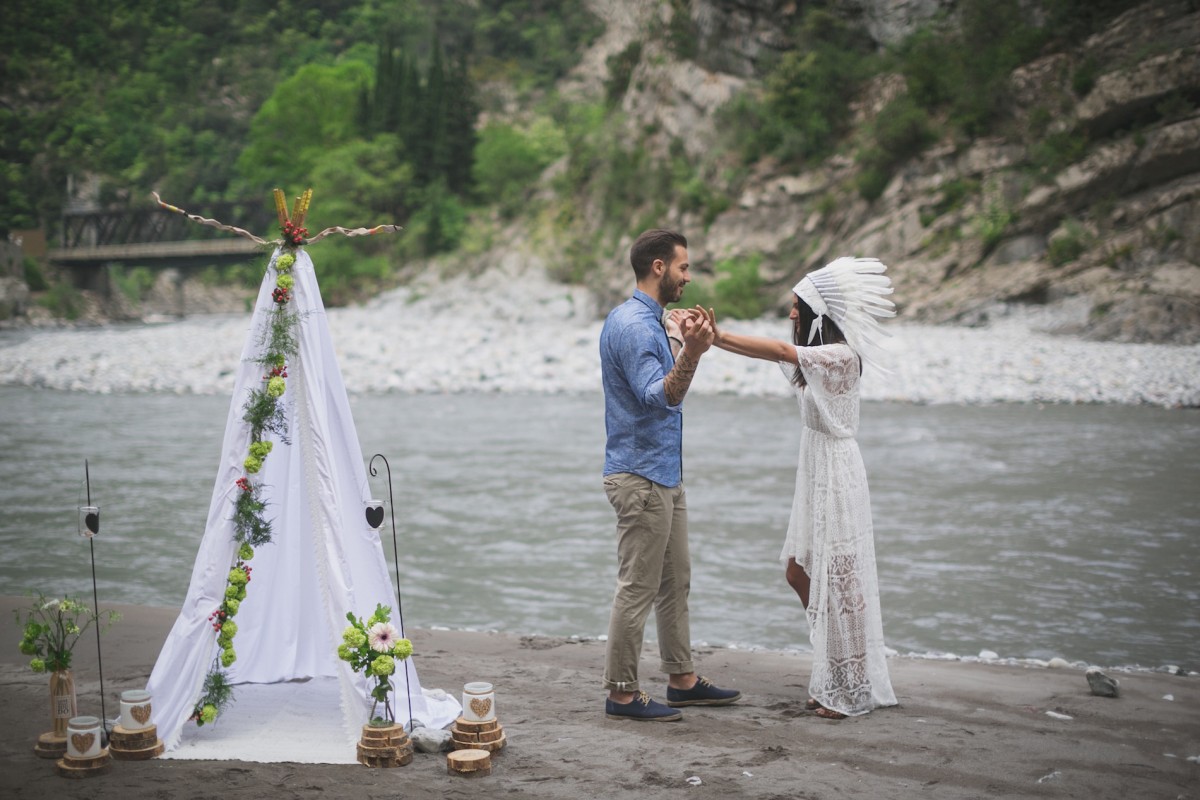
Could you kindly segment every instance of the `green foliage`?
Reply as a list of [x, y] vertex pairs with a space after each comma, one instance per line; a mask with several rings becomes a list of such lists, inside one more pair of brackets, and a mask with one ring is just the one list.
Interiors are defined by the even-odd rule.
[[567, 144], [564, 132], [549, 118], [539, 117], [525, 129], [504, 123], [492, 123], [480, 131], [473, 168], [477, 195], [482, 201], [499, 205], [502, 214], [511, 217], [521, 210], [522, 204], [529, 190], [545, 168], [567, 152]]
[[619, 53], [609, 56], [606, 62], [608, 69], [608, 77], [605, 83], [605, 93], [607, 101], [610, 106], [617, 106], [627, 91], [634, 70], [640, 61], [642, 52], [642, 44], [641, 40], [635, 40], [628, 45]]
[[932, 207], [921, 209], [921, 222], [923, 226], [927, 227], [935, 220], [943, 215], [957, 210], [962, 207], [968, 197], [978, 193], [981, 187], [978, 180], [958, 178], [946, 182], [941, 188], [941, 195], [939, 199]]
[[1044, 179], [1051, 179], [1063, 169], [1079, 160], [1086, 152], [1088, 141], [1086, 134], [1082, 132], [1065, 131], [1046, 135], [1031, 145], [1029, 152], [1029, 161], [1034, 170]]
[[985, 253], [991, 251], [1004, 237], [1015, 218], [1015, 213], [1004, 203], [997, 199], [989, 203], [975, 221], [976, 232], [980, 239]]
[[419, 191], [416, 210], [409, 219], [401, 240], [400, 249], [403, 254], [411, 256], [431, 255], [455, 249], [462, 238], [467, 225], [467, 210], [462, 201], [450, 192], [443, 181], [435, 183]]
[[272, 541], [272, 529], [271, 522], [265, 518], [264, 513], [268, 505], [262, 497], [263, 488], [261, 484], [248, 484], [248, 489], [238, 488], [238, 494], [234, 504], [233, 522], [235, 531], [234, 538], [239, 543], [256, 547]]
[[858, 186], [861, 196], [870, 201], [881, 195], [896, 168], [906, 160], [918, 154], [935, 139], [928, 116], [925, 111], [917, 106], [909, 95], [905, 94], [890, 102], [880, 113], [864, 133], [865, 144], [859, 151], [857, 159], [861, 169], [858, 179]]
[[701, 306], [715, 308], [720, 318], [747, 319], [756, 319], [765, 313], [766, 307], [761, 295], [763, 283], [759, 271], [763, 258], [762, 253], [755, 253], [747, 256], [720, 260], [714, 266], [715, 280], [707, 281], [699, 280], [689, 284], [679, 305], [683, 307]]
[[954, 29], [932, 26], [922, 29], [908, 39], [898, 51], [900, 67], [915, 102], [927, 110], [946, 108], [953, 126], [972, 137], [985, 133], [994, 119], [1005, 109], [1009, 101], [1007, 80], [1013, 69], [1034, 57], [1049, 36], [1048, 30], [1030, 25], [1018, 0], [964, 0], [960, 7], [960, 28]]
[[278, 186], [310, 186], [315, 166], [326, 158], [329, 151], [354, 139], [358, 134], [356, 97], [369, 80], [369, 67], [361, 62], [349, 62], [332, 66], [313, 64], [303, 66], [294, 74], [280, 83], [252, 119], [247, 145], [236, 163], [247, 192], [266, 192]]
[[533, 86], [546, 88], [577, 64], [583, 50], [603, 32], [604, 25], [588, 8], [586, 3], [562, 3], [555, 0], [480, 0], [477, 5], [471, 49], [483, 71], [489, 74], [507, 74], [526, 77]]
[[153, 287], [156, 279], [156, 273], [149, 268], [140, 266], [129, 270], [118, 264], [114, 264], [109, 267], [109, 274], [112, 285], [124, 296], [129, 300], [135, 303], [140, 302]]
[[23, 258], [23, 274], [24, 280], [30, 290], [34, 292], [46, 291], [50, 286], [49, 282], [39, 261], [30, 257]]
[[1047, 256], [1053, 266], [1060, 266], [1072, 262], [1085, 252], [1090, 244], [1091, 238], [1086, 231], [1078, 222], [1071, 220], [1066, 223], [1064, 232], [1060, 235], [1049, 239], [1047, 251]]
[[1099, 64], [1093, 56], [1087, 56], [1071, 74], [1071, 89], [1077, 96], [1082, 97], [1088, 94], [1094, 86], [1097, 77], [1099, 73]]
[[37, 303], [51, 312], [54, 316], [72, 320], [78, 319], [83, 310], [84, 305], [82, 294], [68, 281], [54, 283], [44, 295], [37, 299]]

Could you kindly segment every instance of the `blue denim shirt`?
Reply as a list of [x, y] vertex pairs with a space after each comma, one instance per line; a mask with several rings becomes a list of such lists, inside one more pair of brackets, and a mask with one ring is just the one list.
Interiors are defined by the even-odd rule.
[[625, 472], [639, 475], [666, 487], [675, 487], [682, 482], [682, 404], [668, 405], [663, 380], [675, 363], [661, 320], [663, 308], [650, 296], [637, 289], [631, 298], [610, 312], [599, 336], [607, 438], [604, 475]]

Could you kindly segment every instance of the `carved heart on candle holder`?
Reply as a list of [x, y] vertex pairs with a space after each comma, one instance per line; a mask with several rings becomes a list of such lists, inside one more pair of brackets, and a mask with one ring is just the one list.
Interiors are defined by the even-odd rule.
[[97, 534], [99, 529], [99, 515], [96, 513], [88, 513], [85, 517], [85, 524], [87, 529], [93, 534]]
[[472, 710], [478, 717], [482, 718], [486, 717], [492, 706], [492, 698], [472, 698], [469, 703]]
[[71, 735], [71, 742], [75, 749], [79, 753], [87, 753], [95, 740], [95, 734], [91, 733], [83, 734], [77, 733]]
[[131, 714], [138, 723], [145, 724], [150, 718], [152, 708], [150, 704], [145, 704], [147, 705], [135, 706], [130, 709]]

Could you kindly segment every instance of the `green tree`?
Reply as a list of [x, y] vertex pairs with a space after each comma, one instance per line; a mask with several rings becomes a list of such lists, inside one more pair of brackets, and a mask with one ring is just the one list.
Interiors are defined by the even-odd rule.
[[247, 147], [238, 158], [237, 167], [243, 184], [251, 191], [267, 191], [276, 186], [310, 184], [314, 168], [327, 157], [329, 151], [356, 138], [358, 131], [356, 124], [357, 101], [362, 87], [370, 78], [370, 67], [364, 63], [355, 61], [332, 65], [311, 64], [301, 67], [295, 74], [281, 82], [252, 119]]

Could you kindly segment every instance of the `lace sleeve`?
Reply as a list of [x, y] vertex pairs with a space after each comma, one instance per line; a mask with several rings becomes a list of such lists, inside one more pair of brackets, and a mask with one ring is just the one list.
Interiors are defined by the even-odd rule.
[[852, 393], [858, 386], [861, 370], [859, 357], [845, 344], [796, 348], [799, 365], [807, 384], [825, 395], [836, 396]]

